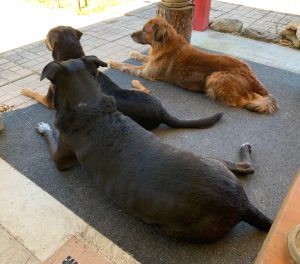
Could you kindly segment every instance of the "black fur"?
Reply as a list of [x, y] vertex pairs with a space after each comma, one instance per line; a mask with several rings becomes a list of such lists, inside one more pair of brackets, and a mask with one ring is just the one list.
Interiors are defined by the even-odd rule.
[[[98, 71], [97, 79], [103, 92], [106, 94], [114, 97], [119, 111], [128, 116], [146, 129], [152, 129], [157, 127], [161, 124], [165, 124], [170, 127], [177, 128], [206, 128], [210, 127], [220, 120], [224, 113], [218, 113], [206, 118], [191, 120], [180, 120], [169, 114], [158, 99], [150, 95], [138, 91], [122, 89], [103, 73]], [[80, 42], [81, 32], [71, 27], [60, 26], [50, 30], [47, 36], [48, 42], [52, 44], [53, 48], [52, 56], [54, 60], [61, 61], [80, 58], [85, 55]], [[98, 66], [107, 67], [106, 63], [101, 61], [101, 65]]]
[[[76, 159], [90, 174], [101, 191], [127, 212], [151, 225], [164, 234], [173, 237], [196, 242], [211, 242], [220, 239], [233, 227], [241, 221], [245, 221], [263, 231], [268, 231], [273, 222], [256, 209], [249, 201], [240, 182], [226, 165], [233, 163], [198, 156], [163, 143], [153, 134], [145, 130], [132, 120], [116, 110], [114, 98], [103, 94], [99, 88], [99, 84], [90, 73], [83, 60], [71, 60], [61, 63], [62, 70], [57, 72], [55, 63], [49, 63], [46, 78], [48, 74], [52, 77], [51, 68], [55, 69], [57, 77], [52, 78], [56, 87], [55, 99], [57, 103], [56, 112], [56, 126], [59, 131], [58, 147], [50, 130], [40, 131], [47, 139], [52, 156], [58, 168], [65, 169], [71, 166]], [[242, 150], [248, 154], [243, 157], [250, 156], [250, 145]], [[80, 84], [85, 84], [86, 95], [81, 94], [83, 90]]]

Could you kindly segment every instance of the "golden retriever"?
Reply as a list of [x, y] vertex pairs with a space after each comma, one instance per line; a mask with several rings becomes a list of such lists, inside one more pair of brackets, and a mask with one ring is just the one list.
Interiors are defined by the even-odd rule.
[[149, 56], [143, 55], [137, 52], [132, 52], [130, 56], [145, 63], [144, 65], [138, 66], [122, 63], [110, 60], [107, 65], [112, 68], [151, 80], [162, 80], [195, 92], [204, 92], [210, 97], [220, 101], [229, 106], [245, 108], [252, 111], [264, 114], [270, 114], [276, 111], [278, 108], [277, 102], [273, 96], [269, 94], [265, 86], [258, 80], [250, 66], [246, 63], [238, 59], [229, 56], [216, 54], [210, 54], [193, 47], [180, 35], [175, 30], [163, 17], [154, 17], [145, 24], [142, 30], [134, 33], [131, 36], [134, 41], [141, 44], [149, 44], [151, 48]]

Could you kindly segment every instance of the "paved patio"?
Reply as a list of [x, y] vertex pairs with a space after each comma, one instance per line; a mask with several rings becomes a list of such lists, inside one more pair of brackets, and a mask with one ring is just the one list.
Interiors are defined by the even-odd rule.
[[[20, 90], [26, 86], [44, 93], [48, 90], [48, 81], [39, 82], [41, 70], [46, 64], [52, 60], [50, 52], [46, 48], [43, 40], [31, 44], [7, 51], [0, 54], [0, 103], [14, 105], [15, 109], [19, 109], [34, 104], [34, 101], [20, 94]], [[123, 16], [98, 22], [79, 29], [83, 32], [82, 44], [87, 55], [95, 55], [103, 60], [112, 59], [123, 61], [128, 59], [128, 52], [132, 50], [144, 51], [147, 47], [135, 43], [130, 39], [130, 34], [141, 27], [148, 19], [154, 16], [156, 8], [156, 3], [138, 10], [130, 12]], [[193, 32], [192, 43], [201, 47], [238, 56], [244, 59], [249, 59], [264, 64], [270, 65], [300, 73], [294, 63], [299, 62], [299, 51], [271, 44], [264, 43], [224, 34], [209, 31], [201, 33]], [[223, 17], [240, 19], [245, 25], [259, 27], [274, 32], [277, 24], [278, 31], [292, 19], [300, 19], [298, 16], [253, 8], [212, 0], [211, 18]], [[10, 243], [16, 249], [10, 253], [4, 247], [0, 245], [0, 262], [12, 264], [17, 263], [40, 263], [55, 250], [56, 243], [60, 244], [64, 238], [63, 233], [48, 250], [42, 249], [33, 252], [28, 245], [35, 239], [33, 235], [31, 240], [27, 240], [0, 223], [0, 237], [5, 243], [16, 236], [20, 236], [18, 240]], [[0, 172], [17, 175], [16, 180], [20, 189], [31, 184], [29, 180], [23, 179], [21, 174], [13, 170], [0, 158]], [[252, 50], [256, 47], [260, 47], [255, 55], [244, 52], [237, 43], [243, 43], [245, 49]], [[286, 56], [287, 64], [283, 64], [280, 56], [275, 62], [276, 52], [280, 52], [281, 56]], [[43, 193], [43, 201], [36, 201], [37, 206], [52, 198]], [[265, 57], [261, 54], [267, 50], [271, 50], [269, 57]], [[5, 252], [8, 257], [15, 254], [15, 258], [1, 259]], [[18, 193], [17, 189], [9, 189], [10, 193]], [[74, 227], [70, 227], [73, 233], [79, 231]], [[77, 219], [81, 226], [86, 224]], [[228, 43], [227, 50], [222, 43]], [[54, 203], [53, 207], [58, 206], [63, 211], [58, 204]], [[44, 220], [38, 219], [36, 223]], [[35, 191], [39, 194], [42, 190]], [[216, 45], [213, 41], [222, 45]], [[21, 253], [17, 256], [16, 251]]]

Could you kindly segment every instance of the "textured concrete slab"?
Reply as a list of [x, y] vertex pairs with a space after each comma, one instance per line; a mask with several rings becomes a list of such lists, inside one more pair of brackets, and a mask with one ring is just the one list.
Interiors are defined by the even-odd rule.
[[18, 241], [15, 237], [11, 235], [0, 225], [0, 263], [3, 264], [41, 264], [42, 262], [33, 255], [28, 249], [23, 246], [21, 241]]
[[192, 45], [205, 49], [238, 57], [247, 60], [259, 63], [272, 67], [289, 71], [300, 74], [300, 53], [298, 50], [280, 46], [275, 44], [266, 43], [231, 35], [217, 32], [211, 30], [207, 30], [203, 32], [193, 31], [191, 41]]

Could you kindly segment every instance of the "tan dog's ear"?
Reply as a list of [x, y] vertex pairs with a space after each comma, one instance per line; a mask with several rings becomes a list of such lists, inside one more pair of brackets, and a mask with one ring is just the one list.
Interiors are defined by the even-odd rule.
[[168, 38], [168, 29], [166, 25], [162, 24], [155, 24], [152, 26], [153, 34], [153, 39], [157, 42], [165, 42]]
[[58, 42], [58, 37], [60, 36], [56, 33], [54, 33], [50, 31], [47, 36], [46, 39], [46, 44], [49, 50], [53, 51], [55, 46]]
[[55, 83], [55, 79], [56, 75], [64, 69], [64, 66], [59, 63], [60, 62], [53, 61], [49, 63], [43, 68], [40, 80], [41, 82], [45, 77], [53, 83]]

